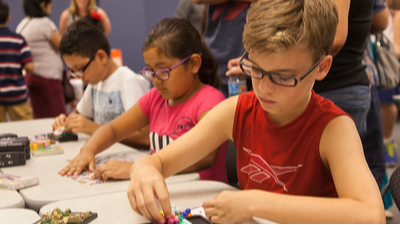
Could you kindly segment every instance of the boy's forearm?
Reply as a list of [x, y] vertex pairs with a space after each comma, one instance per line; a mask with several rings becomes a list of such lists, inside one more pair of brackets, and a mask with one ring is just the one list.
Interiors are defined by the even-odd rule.
[[219, 152], [219, 148], [218, 148], [202, 159], [196, 163], [188, 167], [180, 172], [181, 173], [197, 172], [203, 170], [207, 169], [213, 166], [217, 158]]
[[249, 210], [254, 217], [264, 218], [279, 223], [329, 223], [333, 224], [338, 223], [386, 223], [384, 212], [382, 215], [380, 208], [372, 206], [350, 198], [333, 198], [311, 197], [302, 196], [286, 195], [257, 190], [247, 190], [246, 196], [248, 200]]
[[92, 135], [99, 129], [102, 125], [94, 123], [95, 122], [90, 121], [91, 124], [87, 126], [87, 130], [86, 128], [83, 133], [84, 133], [91, 136]]
[[155, 168], [159, 173], [163, 175], [163, 164], [160, 157], [156, 154], [150, 155], [145, 156], [134, 162], [130, 169], [129, 173], [129, 177], [133, 176], [132, 175], [133, 170], [134, 170], [137, 168], [142, 168], [146, 166], [150, 166]]

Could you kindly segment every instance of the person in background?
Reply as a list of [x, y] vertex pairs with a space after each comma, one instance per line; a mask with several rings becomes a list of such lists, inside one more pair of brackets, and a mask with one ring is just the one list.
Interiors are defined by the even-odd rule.
[[370, 83], [366, 74], [365, 66], [362, 62], [371, 26], [372, 16], [373, 0], [347, 0], [345, 1], [337, 1], [338, 5], [344, 6], [339, 8], [339, 13], [342, 11], [344, 20], [342, 24], [338, 26], [336, 38], [334, 43], [337, 47], [332, 49], [331, 53], [334, 57], [332, 67], [325, 79], [316, 82], [314, 86], [314, 91], [320, 95], [333, 101], [338, 106], [352, 116], [355, 122], [361, 138], [365, 133], [367, 128], [366, 123], [366, 117], [371, 105]]
[[60, 35], [54, 22], [50, 20], [49, 16], [51, 12], [52, 4], [51, 0], [24, 0], [23, 7], [26, 17], [20, 21], [15, 31], [22, 35], [26, 40], [30, 47], [33, 58], [34, 68], [33, 73], [26, 73], [26, 82], [29, 89], [29, 97], [33, 110], [34, 119], [43, 118], [54, 117], [62, 113], [66, 114], [66, 110], [62, 83], [63, 71], [63, 63], [57, 51], [60, 43]]
[[[177, 140], [204, 118], [208, 111], [224, 99], [223, 94], [216, 88], [221, 83], [216, 73], [217, 63], [207, 48], [197, 30], [186, 19], [169, 18], [161, 21], [154, 26], [148, 34], [143, 45], [143, 55], [146, 66], [141, 72], [143, 76], [152, 81], [154, 88], [141, 97], [138, 102], [126, 112], [112, 121], [99, 128], [84, 145], [77, 156], [66, 166], [60, 171], [60, 175], [77, 175], [88, 165], [90, 171], [94, 171], [94, 177], [105, 180], [110, 178], [119, 179], [129, 179], [129, 169], [134, 162], [128, 162], [114, 161], [95, 169], [95, 155], [103, 151], [114, 143], [124, 139], [130, 134], [149, 125], [151, 130], [147, 134], [150, 140], [150, 153], [157, 153], [173, 141]], [[197, 163], [191, 167], [185, 168], [179, 172], [199, 172], [200, 178], [204, 180], [215, 180], [227, 182], [225, 165], [226, 149], [226, 143], [215, 147], [215, 151], [204, 157]]]
[[29, 72], [33, 72], [34, 66], [30, 49], [25, 40], [22, 36], [10, 30], [7, 26], [7, 24], [10, 18], [9, 11], [9, 7], [6, 2], [0, 1], [0, 122], [6, 122], [6, 114], [8, 113], [12, 121], [25, 120], [33, 119], [33, 115], [32, 110], [27, 100], [27, 89], [25, 79], [23, 75], [22, 70]]
[[200, 34], [203, 34], [205, 29], [206, 16], [207, 8], [205, 4], [197, 4], [195, 3], [191, 0], [180, 0], [177, 5], [175, 13], [175, 17], [187, 19], [197, 30]]
[[[85, 20], [80, 20], [73, 23], [62, 37], [60, 45], [60, 52], [62, 57], [69, 68], [71, 76], [82, 79], [83, 83], [88, 85], [84, 93], [75, 110], [67, 116], [64, 114], [57, 115], [53, 127], [53, 130], [60, 126], [65, 126], [74, 133], [83, 133], [91, 135], [102, 125], [107, 123], [122, 114], [138, 101], [138, 99], [150, 89], [150, 83], [141, 76], [135, 73], [125, 66], [119, 67], [110, 57], [110, 46], [107, 38], [98, 27]], [[148, 146], [147, 134], [140, 140], [144, 140], [143, 145]], [[124, 143], [129, 144], [129, 142]]]
[[[385, 223], [385, 214], [379, 189], [366, 163], [360, 138], [352, 118], [331, 101], [316, 94], [312, 89], [315, 81], [325, 79], [334, 58], [330, 55], [338, 22], [338, 13], [334, 0], [259, 0], [250, 6], [243, 35], [243, 41], [246, 51], [239, 63], [244, 73], [251, 77], [254, 90], [227, 99], [212, 109], [200, 123], [183, 136], [156, 154], [143, 157], [133, 164], [130, 175], [131, 180], [127, 194], [132, 208], [138, 213], [155, 222], [162, 223], [172, 216], [169, 194], [164, 179], [189, 166], [210, 153], [219, 145], [229, 139], [233, 140], [238, 150], [237, 162], [240, 191], [225, 191], [202, 203], [206, 216], [214, 223], [242, 223], [258, 217], [281, 223]], [[163, 210], [165, 217], [160, 214], [159, 204]]]
[[[398, 158], [397, 154], [398, 148], [398, 143], [395, 143], [394, 134], [394, 130], [396, 122], [398, 118], [398, 108], [396, 104], [393, 99], [393, 96], [400, 94], [399, 90], [400, 86], [390, 89], [384, 90], [380, 89], [378, 90], [380, 103], [380, 110], [382, 121], [383, 133], [383, 137], [386, 148], [385, 155], [385, 159], [387, 166], [393, 167], [397, 166], [398, 162]], [[389, 26], [384, 32], [388, 38], [392, 41], [396, 54], [400, 61], [400, 8], [394, 8], [389, 11], [391, 11], [389, 19]], [[393, 0], [389, 0], [387, 5], [394, 7], [398, 1]], [[399, 67], [400, 69], [400, 62]]]
[[[375, 61], [371, 44], [374, 40], [370, 40], [366, 46], [365, 53], [365, 59], [363, 62], [366, 66], [367, 75], [371, 84], [371, 106], [367, 116], [367, 129], [365, 135], [362, 136], [362, 141], [364, 148], [364, 153], [368, 164], [372, 172], [379, 187], [382, 188], [388, 181], [386, 170], [384, 154], [386, 150], [383, 141], [383, 137], [382, 124], [380, 110], [380, 104], [378, 92], [378, 73], [375, 65]], [[378, 0], [374, 0], [373, 14], [370, 33], [372, 38], [375, 34], [383, 32], [388, 25], [389, 21], [389, 10], [386, 4], [386, 1]], [[393, 216], [388, 209], [392, 204], [392, 198], [389, 190], [383, 199], [387, 219], [391, 219]]]
[[[349, 8], [350, 0], [335, 0], [336, 4], [338, 8], [339, 18], [338, 26], [333, 45], [331, 51], [331, 55], [334, 56], [338, 53], [343, 46], [346, 40], [347, 35], [348, 19]], [[238, 58], [232, 58], [232, 59], [228, 61], [227, 67], [226, 76], [236, 76], [245, 75], [241, 70], [238, 63], [241, 57], [236, 57]], [[215, 1], [213, 0], [192, 0], [195, 1]], [[243, 0], [249, 2], [253, 0]], [[226, 0], [222, 0], [220, 1], [224, 1]], [[214, 0], [217, 1], [219, 0]]]
[[64, 34], [68, 26], [74, 22], [86, 16], [89, 16], [101, 22], [104, 30], [104, 34], [108, 35], [111, 31], [111, 23], [108, 16], [105, 11], [101, 8], [96, 5], [96, 0], [71, 0], [69, 8], [63, 11], [60, 17], [59, 24], [60, 34]]
[[[226, 98], [229, 96], [228, 89], [228, 77], [226, 76], [228, 61], [234, 58], [241, 56], [245, 50], [242, 43], [242, 35], [247, 13], [249, 6], [254, 0], [231, 1], [225, 0], [193, 0], [194, 3], [199, 4], [207, 4], [206, 25], [205, 30], [203, 35], [205, 42], [214, 56], [215, 56], [218, 62], [218, 74], [222, 82], [220, 89]], [[252, 88], [248, 79], [248, 91]]]

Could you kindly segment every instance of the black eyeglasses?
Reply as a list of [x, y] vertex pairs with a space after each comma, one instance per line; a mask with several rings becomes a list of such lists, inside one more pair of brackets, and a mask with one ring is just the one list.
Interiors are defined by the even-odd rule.
[[86, 65], [79, 71], [76, 71], [76, 72], [71, 69], [70, 70], [70, 75], [73, 77], [82, 78], [84, 75], [85, 70], [86, 70], [95, 57], [97, 53], [97, 51], [90, 59]]
[[243, 72], [247, 75], [254, 78], [258, 79], [262, 79], [264, 76], [268, 76], [271, 81], [276, 84], [287, 87], [294, 87], [308, 75], [313, 71], [322, 60], [324, 56], [319, 59], [312, 67], [299, 78], [295, 76], [289, 75], [270, 72], [267, 72], [261, 69], [254, 66], [252, 62], [248, 58], [248, 52], [246, 51], [241, 58], [239, 62], [240, 67]]
[[[174, 65], [169, 68], [165, 68], [154, 71], [149, 70], [149, 69], [147, 66], [140, 71], [141, 74], [146, 78], [150, 80], [156, 77], [161, 80], [164, 81], [169, 79], [170, 77], [170, 71], [171, 71], [191, 58], [192, 54], [181, 60], [181, 61]], [[202, 53], [198, 53], [198, 55], [202, 56]]]

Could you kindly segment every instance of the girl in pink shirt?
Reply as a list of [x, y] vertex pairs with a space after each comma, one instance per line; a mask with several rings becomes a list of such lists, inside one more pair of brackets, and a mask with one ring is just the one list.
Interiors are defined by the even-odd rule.
[[[152, 81], [154, 88], [145, 94], [138, 102], [122, 115], [101, 127], [86, 143], [79, 153], [70, 164], [60, 171], [60, 174], [65, 175], [79, 174], [85, 166], [89, 166], [89, 170], [94, 171], [95, 161], [95, 155], [116, 142], [131, 136], [132, 143], [143, 143], [143, 138], [139, 140], [142, 132], [149, 126], [149, 138], [150, 152], [155, 153], [185, 133], [193, 127], [216, 105], [224, 99], [224, 95], [217, 89], [221, 82], [216, 73], [217, 65], [216, 61], [204, 43], [200, 35], [192, 25], [184, 19], [171, 18], [163, 20], [153, 27], [147, 36], [142, 50], [146, 67], [140, 72], [144, 77]], [[218, 151], [213, 152], [181, 172], [192, 172], [199, 171], [201, 179], [215, 180], [227, 182], [225, 162], [227, 143], [220, 146]], [[111, 178], [118, 179], [129, 179], [129, 170], [133, 162], [125, 162], [113, 160], [97, 168], [94, 174], [95, 177], [104, 180]]]

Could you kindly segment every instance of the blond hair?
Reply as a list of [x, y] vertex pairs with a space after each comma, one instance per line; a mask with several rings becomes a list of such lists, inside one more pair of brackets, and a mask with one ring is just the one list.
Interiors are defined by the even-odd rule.
[[338, 15], [335, 2], [332, 0], [259, 0], [251, 5], [247, 15], [247, 21], [244, 28], [243, 39], [244, 46], [247, 51], [272, 52], [281, 52], [298, 45], [308, 47], [315, 61], [324, 55], [328, 55], [332, 46], [338, 22]]
[[[91, 11], [96, 9], [97, 6], [96, 1], [97, 0], [89, 0], [89, 1], [86, 8], [87, 13], [90, 15]], [[78, 8], [76, 4], [75, 0], [71, 0], [70, 4], [69, 11], [72, 15], [78, 15]]]

